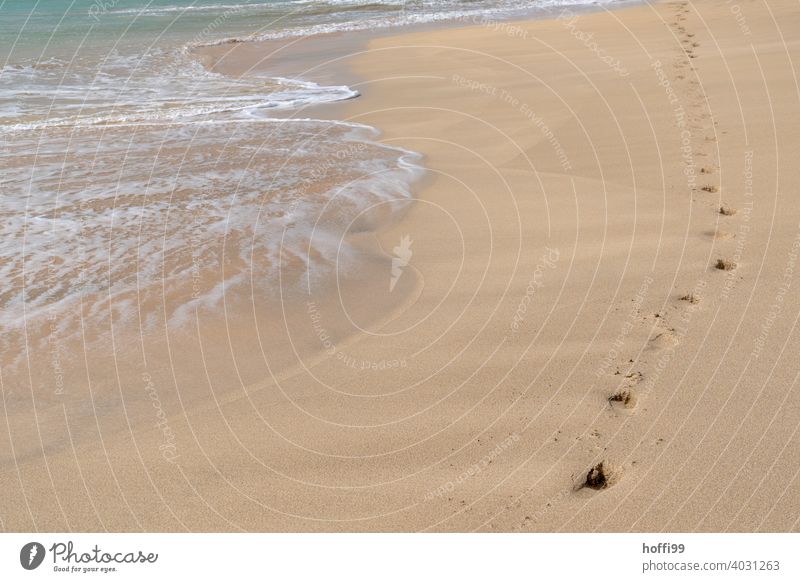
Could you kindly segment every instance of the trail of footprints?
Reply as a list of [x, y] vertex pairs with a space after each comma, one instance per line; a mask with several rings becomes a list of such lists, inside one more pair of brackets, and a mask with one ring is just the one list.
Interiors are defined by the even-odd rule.
[[[716, 123], [709, 128], [705, 120], [711, 119], [706, 107], [705, 95], [697, 76], [697, 50], [701, 45], [695, 34], [687, 29], [686, 23], [691, 11], [689, 2], [681, 1], [671, 5], [675, 10], [669, 26], [680, 41], [680, 51], [673, 64], [676, 91], [684, 97], [689, 128], [693, 136], [694, 154], [698, 161], [712, 157], [713, 151], [709, 152], [716, 140], [713, 130]], [[693, 289], [675, 298], [670, 317], [663, 313], [651, 314], [639, 314], [641, 323], [650, 327], [651, 333], [645, 351], [658, 360], [659, 355], [679, 345], [692, 312], [698, 308], [702, 300], [701, 289]], [[718, 216], [705, 234], [715, 239], [724, 239], [733, 237], [728, 231], [718, 229], [719, 221], [731, 220], [737, 213], [737, 209], [722, 202], [718, 186], [714, 178], [717, 174], [718, 167], [709, 163], [699, 165], [697, 189], [693, 194], [715, 211]], [[645, 377], [642, 372], [635, 370], [637, 363], [629, 359], [629, 370], [615, 372], [616, 386], [607, 396], [610, 409], [617, 415], [636, 414], [635, 410], [646, 390], [641, 390]], [[622, 468], [602, 457], [582, 473], [574, 489], [585, 489], [602, 490], [614, 485], [622, 476]], [[724, 257], [718, 257], [709, 268], [713, 270], [732, 271], [738, 267], [734, 262]], [[600, 438], [600, 433], [596, 429], [589, 434], [591, 438]], [[656, 447], [665, 441], [659, 437], [652, 444]], [[701, 139], [696, 138], [709, 130], [713, 133]], [[709, 199], [708, 194], [717, 194], [716, 200]], [[678, 322], [674, 325], [670, 323], [671, 318]], [[604, 448], [596, 447], [602, 452]]]
[[[691, 9], [688, 1], [684, 0], [671, 4], [675, 11], [669, 26], [679, 40], [680, 48], [673, 64], [675, 88], [685, 99], [688, 126], [693, 136], [693, 153], [697, 162], [714, 157], [711, 151], [716, 140], [714, 126], [705, 122], [711, 118], [706, 106], [705, 93], [697, 77], [700, 43], [686, 25]], [[698, 287], [676, 296], [669, 310], [671, 314], [661, 313], [651, 314], [637, 313], [641, 325], [648, 326], [651, 331], [644, 352], [648, 360], [656, 362], [679, 345], [686, 331], [693, 312], [700, 308], [704, 287]], [[639, 362], [629, 359], [623, 370], [617, 369], [612, 376], [617, 380], [607, 394], [609, 412], [621, 418], [634, 414], [650, 387], [644, 373], [636, 369]], [[573, 476], [573, 492], [585, 489], [597, 491], [604, 490], [619, 482], [623, 475], [623, 467], [604, 457], [607, 447], [602, 446], [603, 434], [597, 429], [592, 429], [585, 440], [590, 450], [595, 453], [595, 460], [591, 466]], [[719, 241], [735, 237], [729, 231], [719, 228], [719, 224], [735, 218], [738, 209], [722, 202], [716, 178], [719, 167], [711, 163], [698, 163], [697, 188], [692, 194], [700, 202], [708, 205], [718, 215], [704, 235]], [[734, 262], [724, 257], [717, 257], [709, 267], [710, 270], [731, 271], [738, 267]], [[529, 528], [533, 518], [529, 516], [520, 524], [519, 529]], [[651, 444], [655, 447], [663, 445], [664, 438], [655, 438]], [[712, 134], [697, 138], [711, 128]], [[630, 466], [636, 466], [637, 460], [630, 460]], [[545, 513], [552, 505], [548, 501]], [[584, 440], [580, 435], [576, 440]]]

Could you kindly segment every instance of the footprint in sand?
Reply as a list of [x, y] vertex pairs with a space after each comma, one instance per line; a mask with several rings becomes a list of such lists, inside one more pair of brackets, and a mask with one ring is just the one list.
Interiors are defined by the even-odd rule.
[[668, 325], [668, 324], [660, 314], [656, 313], [655, 316], [656, 319], [655, 330], [648, 343], [648, 350], [659, 350], [671, 348], [677, 345], [679, 342], [675, 329]]
[[630, 373], [625, 376], [625, 381], [630, 387], [634, 386], [638, 384], [642, 381], [643, 377], [642, 373], [638, 371], [635, 371]]
[[671, 348], [678, 345], [679, 341], [675, 332], [674, 329], [667, 329], [658, 332], [657, 331], [649, 341], [648, 348], [650, 350], [662, 350]]
[[630, 410], [636, 407], [637, 397], [635, 388], [643, 379], [642, 373], [637, 371], [627, 374], [618, 389], [607, 398], [612, 407], [617, 406]]
[[714, 268], [718, 270], [727, 271], [732, 271], [737, 268], [737, 264], [730, 260], [722, 258], [718, 258], [714, 264]]
[[578, 489], [587, 488], [597, 490], [602, 490], [612, 486], [618, 482], [622, 476], [622, 469], [619, 467], [605, 460], [592, 467], [587, 471], [583, 482], [579, 485]]
[[679, 297], [679, 300], [689, 303], [694, 305], [699, 303], [701, 299], [696, 293], [690, 292]]
[[736, 237], [733, 233], [723, 230], [711, 230], [709, 231], [705, 231], [703, 234], [713, 239], [720, 240], [724, 240]]

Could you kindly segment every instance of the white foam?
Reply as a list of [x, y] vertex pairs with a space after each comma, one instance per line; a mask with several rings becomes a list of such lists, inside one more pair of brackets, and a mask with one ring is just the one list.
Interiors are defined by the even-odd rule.
[[[196, 42], [193, 47], [216, 46], [246, 42], [257, 42], [344, 32], [353, 32], [406, 26], [481, 17], [485, 19], [489, 18], [504, 19], [520, 16], [533, 10], [542, 11], [560, 7], [601, 5], [627, 1], [628, 0], [560, 0], [500, 1], [493, 3], [481, 3], [479, 7], [468, 9], [463, 8], [464, 2], [441, 0], [436, 1], [426, 0], [417, 6], [413, 2], [375, 2], [374, 4], [398, 5], [404, 8], [396, 13], [386, 13], [373, 18], [347, 19], [336, 22], [325, 22], [304, 26], [289, 26], [257, 32], [242, 36], [233, 36]], [[325, 3], [332, 6], [343, 5], [358, 5], [347, 0], [329, 0]]]
[[4, 68], [0, 76], [0, 133], [17, 133], [53, 127], [84, 127], [132, 123], [175, 122], [220, 116], [224, 119], [256, 115], [263, 111], [293, 109], [352, 98], [359, 93], [345, 86], [322, 86], [316, 83], [277, 77], [253, 76], [233, 78], [209, 71], [182, 51], [154, 51], [139, 57], [109, 54], [100, 65], [89, 63], [64, 63], [59, 67], [25, 64]]
[[[118, 309], [117, 322], [138, 316], [129, 294], [174, 289], [191, 282], [196, 258], [207, 272], [227, 273], [210, 289], [203, 289], [167, 317], [177, 325], [195, 308], [208, 308], [220, 303], [222, 291], [255, 281], [268, 294], [277, 270], [288, 256], [319, 278], [346, 265], [348, 248], [340, 244], [352, 220], [371, 205], [406, 203], [410, 198], [410, 185], [422, 172], [417, 154], [377, 142], [375, 128], [352, 123], [297, 119], [264, 119], [210, 120], [163, 126], [155, 123], [84, 129], [77, 140], [74, 132], [51, 127], [35, 135], [27, 132], [16, 137], [18, 147], [33, 151], [42, 142], [35, 166], [13, 165], [4, 177], [0, 214], [4, 218], [0, 252], [0, 281], [18, 281], [2, 299], [1, 326], [11, 328], [56, 309], [64, 318], [82, 297], [95, 296], [103, 300], [89, 309], [90, 317], [102, 317], [111, 303]], [[20, 275], [25, 282], [25, 294], [21, 292]], [[226, 266], [235, 258], [239, 267]]]

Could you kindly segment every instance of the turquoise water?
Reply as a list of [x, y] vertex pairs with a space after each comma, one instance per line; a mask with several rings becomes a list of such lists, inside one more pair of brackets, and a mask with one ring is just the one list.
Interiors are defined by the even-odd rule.
[[61, 56], [78, 52], [90, 52], [115, 47], [119, 50], [155, 45], [161, 46], [186, 42], [200, 33], [211, 40], [233, 33], [246, 34], [265, 29], [298, 9], [290, 2], [222, 2], [211, 0], [154, 0], [150, 1], [134, 0], [0, 0], [0, 56], [15, 58]]

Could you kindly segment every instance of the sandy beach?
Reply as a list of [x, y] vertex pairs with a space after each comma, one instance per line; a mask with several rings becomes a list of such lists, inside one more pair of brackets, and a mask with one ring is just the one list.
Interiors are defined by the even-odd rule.
[[[474, 17], [421, 30], [264, 43], [237, 43], [204, 49], [205, 64], [233, 76], [276, 68], [320, 82], [343, 78], [360, 97], [285, 115], [337, 119], [379, 128], [379, 143], [419, 153], [425, 170], [410, 204], [375, 202], [340, 233], [352, 251], [325, 280], [278, 284], [280, 295], [232, 295], [222, 316], [195, 314], [188, 329], [125, 340], [86, 356], [68, 378], [68, 400], [41, 397], [24, 383], [51, 372], [34, 367], [29, 378], [4, 378], [4, 414], [0, 423], [0, 529], [7, 531], [390, 531], [395, 532], [800, 531], [800, 389], [798, 383], [800, 257], [800, 91], [795, 64], [800, 57], [800, 12], [792, 1], [702, 0], [642, 4], [613, 10], [555, 11], [552, 18], [509, 22]], [[91, 413], [91, 424], [72, 419], [75, 410]], [[169, 296], [142, 298], [166, 306]], [[282, 273], [301, 272], [291, 263]]]

